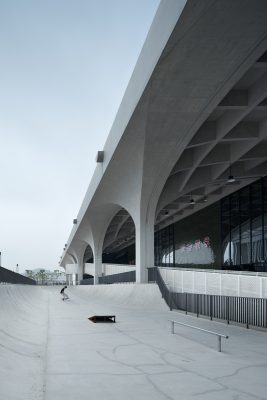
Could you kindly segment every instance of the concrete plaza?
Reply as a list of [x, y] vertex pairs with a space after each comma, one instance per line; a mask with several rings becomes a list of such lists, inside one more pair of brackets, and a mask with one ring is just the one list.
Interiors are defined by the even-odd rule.
[[[162, 299], [157, 286], [153, 284], [123, 284], [117, 285], [84, 286], [67, 288], [70, 300], [63, 302], [59, 293], [60, 287], [29, 287], [21, 285], [0, 285], [1, 310], [0, 315], [0, 398], [11, 400], [31, 400], [42, 399], [49, 400], [98, 399], [102, 400], [185, 399], [211, 400], [230, 399], [266, 399], [267, 387], [267, 337], [266, 332], [202, 319], [176, 312], [170, 312]], [[169, 319], [175, 320], [229, 335], [229, 340], [222, 340], [222, 353], [217, 352], [217, 339], [211, 335], [176, 325], [176, 335], [171, 335]], [[116, 324], [93, 323], [87, 319], [96, 314], [116, 314]]]

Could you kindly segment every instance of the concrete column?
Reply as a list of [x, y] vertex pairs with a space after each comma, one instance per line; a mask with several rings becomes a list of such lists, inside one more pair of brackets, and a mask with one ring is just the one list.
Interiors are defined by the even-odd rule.
[[94, 285], [97, 285], [99, 282], [99, 277], [103, 276], [102, 275], [102, 251], [96, 250], [94, 252]]
[[154, 221], [150, 223], [146, 222], [147, 223], [141, 222], [140, 224], [136, 224], [136, 282], [140, 283], [144, 283], [148, 282], [148, 275], [147, 268], [154, 267]]
[[79, 285], [81, 280], [83, 279], [84, 263], [81, 261], [79, 261], [78, 264], [78, 285]]

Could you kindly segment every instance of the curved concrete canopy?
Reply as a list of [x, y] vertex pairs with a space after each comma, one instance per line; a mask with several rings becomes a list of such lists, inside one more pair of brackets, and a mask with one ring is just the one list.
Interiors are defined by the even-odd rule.
[[135, 225], [133, 220], [129, 213], [125, 209], [121, 209], [114, 217], [111, 222], [106, 232], [104, 241], [103, 246], [103, 251], [110, 253], [114, 251], [118, 251], [126, 245], [128, 246], [129, 244], [134, 243], [135, 239]]
[[[178, 220], [213, 202], [239, 188], [267, 174], [267, 52], [262, 57], [258, 59], [238, 82], [232, 88], [209, 116], [186, 146], [181, 156], [173, 168], [168, 178], [158, 204], [157, 226], [161, 227], [171, 219]], [[236, 181], [228, 183], [228, 176], [233, 175]], [[197, 204], [191, 206], [189, 202], [192, 197]]]
[[89, 262], [87, 261], [93, 259], [93, 251], [90, 245], [88, 245], [85, 250], [83, 258], [83, 263]]
[[[267, 2], [263, 0], [226, 2], [218, 0], [183, 1], [162, 1], [137, 64], [104, 149], [104, 163], [97, 166], [95, 173], [77, 218], [79, 223], [74, 226], [67, 245], [75, 247], [77, 240], [83, 241], [90, 230], [99, 246], [103, 246], [104, 234], [116, 210], [106, 208], [106, 203], [119, 205], [131, 214], [137, 230], [137, 239], [144, 243], [142, 252], [151, 240], [151, 225], [156, 221], [156, 230], [182, 218], [267, 173], [266, 160], [266, 140], [267, 56]], [[239, 178], [233, 185], [226, 185], [230, 164], [233, 174]], [[196, 201], [195, 205], [187, 204], [192, 195]], [[146, 260], [142, 263], [147, 266], [152, 260], [150, 254], [150, 261]], [[60, 263], [65, 264], [65, 252]], [[204, 196], [208, 196], [208, 202], [204, 202]], [[158, 39], [163, 34], [164, 40]]]

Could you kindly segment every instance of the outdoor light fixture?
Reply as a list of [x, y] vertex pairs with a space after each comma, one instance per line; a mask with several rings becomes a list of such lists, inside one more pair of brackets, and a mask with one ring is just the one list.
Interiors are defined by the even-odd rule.
[[208, 201], [207, 197], [204, 197], [203, 200], [203, 202], [207, 202]]
[[195, 201], [192, 196], [192, 192], [190, 195], [191, 198], [189, 202], [190, 205], [194, 205], [195, 203]]
[[98, 163], [103, 163], [104, 159], [104, 151], [99, 151], [97, 152], [96, 161]]
[[228, 176], [227, 183], [232, 183], [236, 181], [236, 180], [232, 174]]
[[229, 175], [227, 181], [227, 183], [231, 183], [235, 182], [235, 179], [231, 171], [231, 165], [230, 163], [229, 170]]
[[73, 219], [73, 224], [77, 224], [77, 219]]

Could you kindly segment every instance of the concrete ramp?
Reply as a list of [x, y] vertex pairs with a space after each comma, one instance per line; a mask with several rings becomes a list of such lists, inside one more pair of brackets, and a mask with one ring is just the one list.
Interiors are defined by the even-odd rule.
[[38, 400], [43, 398], [43, 377], [44, 359], [47, 331], [47, 310], [48, 298], [46, 293], [37, 287], [25, 285], [11, 285], [0, 285], [0, 394], [0, 398], [8, 400]]
[[77, 296], [81, 296], [85, 299], [99, 303], [114, 304], [126, 307], [130, 307], [155, 310], [160, 311], [166, 311], [168, 308], [164, 300], [161, 295], [159, 288], [156, 284], [140, 284], [131, 283], [127, 284], [114, 284], [110, 285], [84, 286], [80, 286], [72, 289]]
[[[223, 400], [227, 399], [262, 400], [266, 398], [266, 333], [241, 327], [223, 324], [174, 312], [169, 312], [156, 285], [117, 284], [92, 287], [68, 287], [69, 301], [61, 301], [60, 287], [37, 287], [17, 285], [0, 285], [0, 400], [86, 400], [90, 399], [107, 400], [177, 400]], [[223, 346], [223, 353], [217, 352], [217, 339], [202, 332], [183, 326], [177, 326], [174, 335], [170, 330], [170, 319], [229, 335], [230, 339]], [[93, 323], [87, 318], [94, 315], [116, 315], [116, 323]]]

